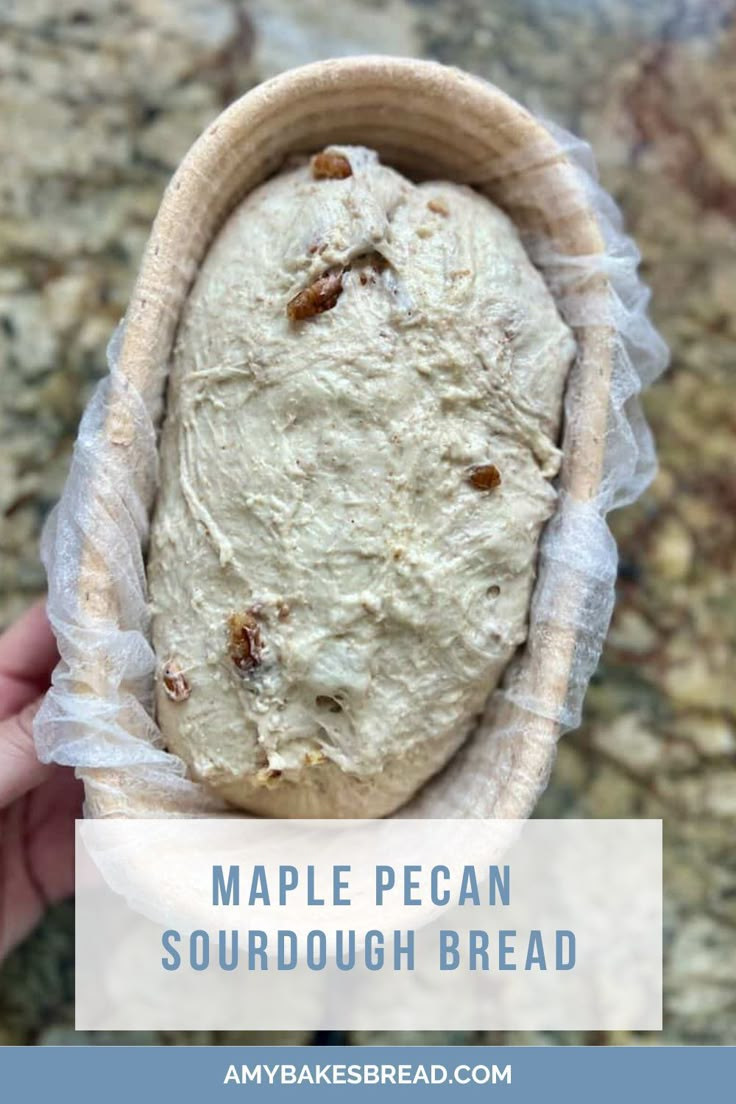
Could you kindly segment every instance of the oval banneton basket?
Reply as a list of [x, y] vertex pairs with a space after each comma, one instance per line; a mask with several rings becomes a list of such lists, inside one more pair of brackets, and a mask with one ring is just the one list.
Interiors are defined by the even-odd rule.
[[[152, 409], [160, 400], [179, 318], [197, 269], [224, 220], [243, 197], [277, 170], [289, 155], [312, 152], [334, 142], [374, 147], [382, 159], [410, 177], [446, 179], [472, 186], [506, 210], [524, 237], [542, 238], [558, 256], [591, 258], [606, 251], [598, 219], [564, 150], [536, 118], [497, 88], [461, 72], [428, 62], [376, 56], [321, 62], [285, 73], [255, 88], [223, 112], [190, 149], [166, 191], [145, 252], [119, 350], [118, 371]], [[546, 629], [534, 648], [516, 656], [516, 673], [545, 707], [531, 713], [498, 694], [474, 735], [440, 776], [431, 781], [398, 816], [526, 818], [549, 776], [576, 645], [578, 596], [570, 583], [555, 599], [567, 614]], [[585, 504], [596, 497], [603, 473], [611, 371], [610, 327], [603, 323], [578, 329], [578, 357], [568, 387], [560, 485], [569, 500]], [[121, 816], [115, 795], [128, 789], [125, 816], [177, 815], [164, 791], [135, 785], [135, 768], [84, 767], [88, 816]], [[83, 547], [78, 598], [81, 615], [103, 621], [118, 619], [117, 599], [106, 558], [87, 540]], [[135, 444], [125, 426], [126, 410], [117, 408], [113, 395], [106, 411], [106, 440], [126, 451], [126, 463], [135, 465]], [[606, 276], [581, 268], [577, 293], [605, 292]]]

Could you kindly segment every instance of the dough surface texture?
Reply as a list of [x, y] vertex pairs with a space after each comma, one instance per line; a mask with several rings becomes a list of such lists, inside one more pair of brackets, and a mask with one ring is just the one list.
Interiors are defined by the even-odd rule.
[[231, 215], [206, 256], [184, 310], [172, 361], [161, 451], [161, 485], [151, 533], [148, 574], [157, 660], [156, 707], [166, 746], [186, 761], [192, 776], [245, 810], [273, 816], [378, 817], [395, 810], [446, 763], [466, 737], [515, 650], [524, 641], [540, 530], [555, 508], [561, 398], [575, 343], [507, 217], [480, 194], [448, 182], [413, 184], [360, 147], [331, 147], [328, 158], [290, 168], [249, 195]]

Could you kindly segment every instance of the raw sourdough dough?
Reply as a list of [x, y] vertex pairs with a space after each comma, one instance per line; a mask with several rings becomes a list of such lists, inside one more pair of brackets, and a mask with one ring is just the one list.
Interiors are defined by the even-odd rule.
[[[161, 667], [157, 685], [157, 713], [167, 746], [185, 760], [194, 776], [245, 810], [279, 816], [381, 816], [394, 810], [453, 756], [525, 634], [539, 532], [556, 504], [550, 480], [559, 468], [557, 437], [563, 386], [575, 344], [507, 217], [477, 193], [448, 183], [412, 184], [364, 149], [344, 147], [353, 174], [345, 179], [315, 179], [308, 164], [285, 172], [251, 194], [233, 213], [203, 263], [182, 319], [173, 361], [161, 450], [161, 489], [152, 531], [149, 565], [155, 648]], [[334, 306], [305, 320], [289, 320], [286, 304], [327, 272], [343, 287]]]

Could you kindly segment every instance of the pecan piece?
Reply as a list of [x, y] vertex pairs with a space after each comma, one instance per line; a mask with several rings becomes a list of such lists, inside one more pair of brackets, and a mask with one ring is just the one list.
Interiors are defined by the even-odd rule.
[[342, 292], [342, 272], [324, 274], [292, 298], [287, 305], [287, 316], [292, 321], [300, 321], [322, 313], [334, 308]]
[[427, 204], [427, 208], [434, 213], [439, 214], [445, 217], [449, 216], [449, 209], [445, 201], [440, 197], [436, 197], [429, 200]]
[[470, 469], [468, 476], [468, 481], [475, 489], [486, 491], [492, 490], [498, 487], [501, 482], [501, 476], [496, 466], [492, 464], [476, 465]]
[[247, 672], [261, 665], [262, 659], [262, 644], [259, 625], [254, 615], [249, 612], [244, 613], [234, 613], [229, 616], [227, 621], [228, 633], [228, 652], [235, 666], [242, 672]]
[[170, 660], [163, 668], [162, 680], [165, 692], [168, 698], [175, 702], [181, 702], [187, 700], [191, 693], [191, 688], [178, 662], [174, 660]]
[[344, 155], [328, 151], [324, 151], [313, 156], [311, 160], [311, 171], [314, 179], [346, 179], [352, 175], [352, 168], [348, 159]]
[[267, 767], [262, 767], [256, 774], [256, 783], [268, 789], [272, 789], [282, 776], [283, 771]]
[[306, 752], [303, 761], [303, 766], [311, 766], [320, 765], [327, 762], [327, 758], [322, 750], [311, 750]]
[[317, 695], [315, 699], [315, 703], [318, 708], [323, 710], [327, 710], [332, 713], [341, 713], [343, 710], [341, 703], [335, 698], [329, 695]]

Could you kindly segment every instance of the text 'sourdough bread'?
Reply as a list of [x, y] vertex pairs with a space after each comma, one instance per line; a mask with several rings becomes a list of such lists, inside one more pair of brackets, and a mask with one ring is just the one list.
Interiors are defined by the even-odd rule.
[[173, 359], [161, 449], [161, 482], [148, 564], [157, 658], [157, 711], [167, 746], [185, 760], [193, 776], [246, 810], [280, 816], [380, 816], [395, 809], [452, 757], [525, 634], [539, 533], [555, 506], [556, 444], [564, 383], [575, 344], [508, 218], [479, 194], [451, 183], [412, 184], [364, 149], [341, 146], [275, 178], [251, 194], [232, 214], [205, 259], [185, 309]]

